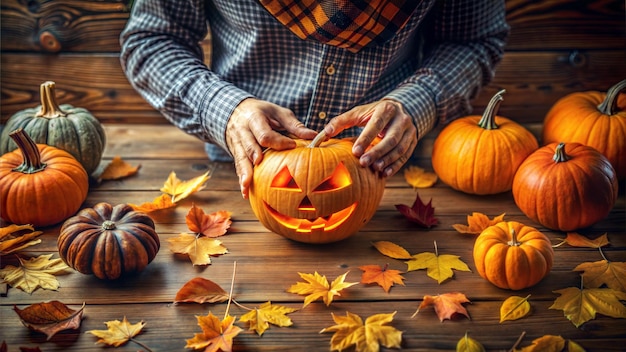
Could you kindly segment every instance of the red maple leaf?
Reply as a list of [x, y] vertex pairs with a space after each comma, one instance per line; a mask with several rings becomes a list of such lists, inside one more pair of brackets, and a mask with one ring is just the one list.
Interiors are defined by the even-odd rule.
[[429, 228], [437, 224], [438, 224], [438, 219], [434, 217], [434, 209], [431, 204], [432, 203], [432, 199], [427, 203], [429, 204], [424, 204], [418, 194], [416, 194], [416, 199], [411, 207], [403, 204], [395, 204], [396, 209], [410, 221], [416, 223], [422, 227]]

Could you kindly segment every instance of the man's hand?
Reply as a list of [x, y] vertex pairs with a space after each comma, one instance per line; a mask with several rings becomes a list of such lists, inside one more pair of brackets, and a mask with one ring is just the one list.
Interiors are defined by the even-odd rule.
[[263, 159], [263, 149], [268, 148], [279, 150], [295, 148], [296, 144], [294, 140], [276, 131], [283, 130], [299, 138], [306, 139], [313, 139], [317, 133], [313, 130], [307, 128], [294, 116], [293, 112], [270, 102], [250, 98], [242, 101], [235, 109], [228, 122], [226, 130], [226, 140], [228, 148], [233, 156], [243, 198], [248, 198], [249, 187], [252, 181], [253, 165], [258, 165]]
[[[417, 144], [417, 130], [410, 116], [405, 112], [400, 103], [392, 100], [383, 100], [356, 107], [334, 118], [326, 125], [324, 129], [328, 136], [335, 136], [343, 130], [355, 126], [365, 127], [355, 142], [352, 151], [355, 156], [359, 158], [360, 164], [365, 167], [370, 166], [374, 169], [381, 172], [386, 176], [393, 176], [409, 160]], [[367, 151], [367, 149], [377, 136], [382, 140]]]

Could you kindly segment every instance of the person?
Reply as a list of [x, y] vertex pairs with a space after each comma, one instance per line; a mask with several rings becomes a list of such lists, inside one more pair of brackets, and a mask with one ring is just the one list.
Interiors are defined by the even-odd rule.
[[[494, 76], [496, 66], [502, 58], [509, 30], [505, 17], [504, 0], [320, 0], [191, 0], [185, 1], [135, 0], [128, 23], [120, 35], [122, 67], [132, 86], [153, 106], [178, 128], [205, 141], [209, 158], [215, 161], [234, 160], [243, 198], [247, 198], [254, 165], [260, 164], [265, 148], [282, 150], [296, 147], [293, 138], [313, 139], [321, 129], [330, 137], [355, 137], [353, 152], [363, 167], [371, 167], [386, 176], [394, 175], [409, 160], [420, 138], [435, 126], [471, 112], [470, 102]], [[205, 64], [200, 43], [211, 30], [210, 68]], [[376, 137], [381, 137], [376, 145], [368, 149]]]

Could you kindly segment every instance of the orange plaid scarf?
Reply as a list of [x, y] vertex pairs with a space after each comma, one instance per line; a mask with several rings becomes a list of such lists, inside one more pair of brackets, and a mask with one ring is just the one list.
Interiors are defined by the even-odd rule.
[[382, 44], [392, 38], [408, 21], [414, 11], [421, 1], [415, 0], [316, 0], [260, 0], [261, 4], [281, 23], [301, 39], [312, 39], [322, 43], [344, 48], [352, 52], [357, 52], [372, 42]]

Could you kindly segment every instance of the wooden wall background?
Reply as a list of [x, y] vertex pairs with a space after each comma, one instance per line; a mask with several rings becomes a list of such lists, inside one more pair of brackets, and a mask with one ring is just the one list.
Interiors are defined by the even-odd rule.
[[[132, 89], [120, 68], [118, 36], [129, 16], [128, 0], [2, 0], [0, 11], [1, 41], [1, 107], [0, 124], [16, 112], [39, 104], [39, 85], [46, 80], [56, 81], [59, 102], [87, 108], [103, 122], [144, 123], [168, 123]], [[476, 112], [481, 112], [490, 96], [500, 89], [508, 89], [499, 113], [522, 122], [540, 122], [550, 106], [559, 98], [573, 91], [604, 90], [626, 77], [626, 13], [624, 0], [552, 0], [548, 1], [506, 0], [507, 15], [512, 31], [505, 57], [498, 70], [496, 79], [474, 103]]]

